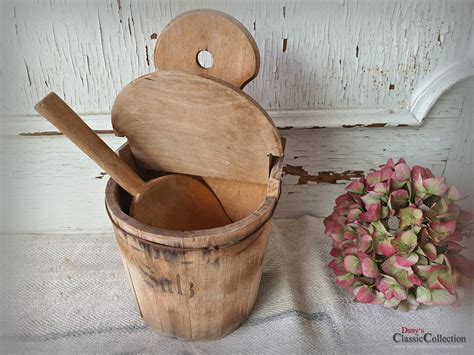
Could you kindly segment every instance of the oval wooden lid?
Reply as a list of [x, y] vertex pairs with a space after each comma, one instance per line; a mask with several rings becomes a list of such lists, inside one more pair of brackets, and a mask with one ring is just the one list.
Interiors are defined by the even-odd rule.
[[276, 128], [266, 112], [250, 97], [227, 82], [181, 72], [160, 71], [142, 76], [124, 87], [115, 100], [112, 110], [112, 124], [117, 135], [126, 136], [137, 163], [143, 167], [160, 171], [267, 184], [270, 170], [271, 156], [283, 156], [282, 143]]

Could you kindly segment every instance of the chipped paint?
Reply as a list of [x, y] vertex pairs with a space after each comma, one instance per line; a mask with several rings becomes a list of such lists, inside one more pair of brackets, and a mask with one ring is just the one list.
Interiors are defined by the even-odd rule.
[[339, 173], [330, 171], [321, 171], [314, 175], [309, 174], [302, 166], [295, 166], [286, 164], [283, 169], [284, 175], [291, 175], [299, 177], [297, 184], [302, 185], [307, 184], [311, 182], [316, 183], [326, 183], [335, 184], [342, 183], [342, 181], [347, 181], [358, 178], [362, 177], [365, 173], [363, 171], [359, 171], [349, 170]]
[[362, 127], [373, 128], [379, 128], [386, 127], [387, 125], [387, 123], [374, 123], [370, 124], [360, 124], [348, 125], [344, 125], [341, 127], [346, 128]]

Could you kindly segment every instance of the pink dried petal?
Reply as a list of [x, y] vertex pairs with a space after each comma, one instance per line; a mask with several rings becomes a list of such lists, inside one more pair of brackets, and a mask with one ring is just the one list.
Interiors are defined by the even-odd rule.
[[355, 255], [359, 252], [358, 251], [356, 246], [350, 246], [352, 247], [348, 247], [343, 250], [343, 254], [344, 256], [349, 255]]
[[330, 255], [334, 257], [337, 257], [342, 255], [342, 253], [341, 249], [337, 248], [332, 248], [330, 252]]
[[389, 257], [395, 254], [396, 254], [396, 250], [393, 246], [391, 242], [394, 238], [391, 238], [387, 237], [381, 242], [379, 246], [380, 252], [383, 255], [387, 257]]
[[435, 233], [440, 235], [444, 237], [446, 237], [450, 235], [455, 232], [457, 224], [457, 222], [455, 221], [449, 221], [444, 223], [442, 222], [435, 222], [431, 223], [430, 227]]
[[444, 194], [445, 193], [447, 189], [446, 182], [446, 178], [444, 177], [437, 177], [435, 178], [431, 178], [425, 179], [423, 180], [423, 184], [428, 194], [440, 196]]
[[367, 252], [370, 248], [372, 244], [372, 238], [371, 236], [366, 234], [367, 235], [363, 235], [359, 240], [358, 246], [358, 250], [363, 253]]
[[337, 205], [344, 204], [353, 202], [353, 199], [351, 195], [347, 194], [345, 194], [338, 196], [335, 201]]
[[452, 304], [452, 306], [457, 307], [459, 307], [464, 299], [465, 294], [463, 289], [462, 288], [458, 288], [456, 291], [456, 295], [457, 299], [455, 303]]
[[341, 287], [345, 288], [350, 286], [353, 284], [354, 280], [354, 275], [350, 272], [345, 274], [337, 276], [336, 279], [336, 284]]
[[402, 269], [400, 269], [396, 271], [393, 276], [394, 276], [398, 283], [405, 287], [409, 289], [410, 288], [414, 285], [410, 280], [408, 277], [412, 272], [410, 268], [410, 272], [407, 271]]
[[350, 231], [346, 231], [345, 233], [344, 231], [343, 237], [344, 235], [344, 239], [348, 240], [352, 240], [356, 238], [356, 234], [354, 232]]
[[423, 286], [419, 286], [417, 289], [416, 300], [420, 303], [429, 305], [431, 302], [431, 291], [427, 288]]
[[403, 257], [399, 255], [396, 256], [396, 260], [397, 264], [403, 267], [409, 267], [417, 263], [419, 258], [418, 254], [414, 253], [412, 253], [408, 255], [404, 257]]
[[447, 290], [441, 289], [443, 290], [433, 290], [431, 291], [432, 301], [434, 305], [448, 305], [452, 304], [456, 302], [456, 297], [455, 295], [451, 295]]
[[334, 222], [332, 214], [330, 216], [326, 217], [323, 221], [324, 226], [326, 227], [334, 225]]
[[460, 254], [449, 254], [445, 256], [449, 259], [451, 266], [455, 268], [461, 275], [466, 276], [470, 278], [474, 278], [474, 262], [471, 260], [467, 259], [464, 255]]
[[429, 178], [434, 178], [434, 176], [432, 172], [429, 168], [425, 168], [426, 173], [426, 177]]
[[457, 278], [452, 275], [447, 271], [445, 271], [438, 276], [438, 280], [446, 290], [453, 295], [457, 294], [456, 293], [456, 289], [457, 285], [456, 284]]
[[415, 226], [421, 226], [423, 221], [423, 212], [422, 210], [410, 207], [408, 207], [400, 210], [400, 216], [399, 214], [400, 222], [399, 228], [401, 229], [405, 229], [406, 227]]
[[366, 206], [379, 203], [383, 196], [383, 194], [372, 191], [371, 191], [366, 194], [362, 196], [361, 197], [361, 198]]
[[347, 240], [345, 239], [344, 241], [340, 243], [339, 248], [344, 251], [348, 248], [353, 247], [355, 247], [355, 241], [353, 240]]
[[415, 269], [416, 274], [425, 278], [427, 278], [432, 274], [437, 271], [445, 270], [447, 266], [443, 265], [439, 265], [434, 264], [430, 265], [417, 265], [413, 266], [414, 271]]
[[461, 253], [464, 248], [459, 244], [453, 241], [449, 241], [447, 245], [448, 249], [450, 253]]
[[416, 165], [414, 166], [413, 166], [411, 171], [411, 175], [412, 181], [418, 175], [419, 175], [423, 178], [427, 178], [429, 177], [427, 172], [426, 169], [426, 168]]
[[347, 272], [351, 272], [353, 274], [361, 274], [362, 272], [361, 263], [357, 256], [351, 255], [347, 255], [344, 259], [344, 265], [345, 269]]
[[423, 281], [416, 275], [412, 273], [408, 273], [408, 280], [412, 283], [417, 286], [419, 286], [423, 284]]
[[390, 187], [389, 183], [385, 182], [380, 182], [376, 184], [375, 184], [374, 188], [374, 192], [384, 195], [388, 194], [389, 193], [389, 189]]
[[340, 261], [342, 259], [343, 261], [343, 258], [336, 258], [332, 260], [331, 261], [328, 265], [328, 266], [335, 274], [337, 276], [345, 275], [347, 272], [344, 267], [344, 263]]
[[449, 237], [449, 240], [454, 242], [458, 242], [462, 241], [463, 238], [460, 232], [456, 232], [452, 233]]
[[393, 173], [393, 168], [391, 167], [386, 166], [381, 169], [381, 182], [389, 181]]
[[375, 260], [374, 260], [365, 254], [359, 253], [358, 255], [361, 262], [362, 272], [363, 275], [367, 277], [374, 278], [380, 277], [379, 276], [379, 270]]
[[423, 183], [423, 179], [421, 174], [419, 173], [414, 173], [414, 175], [412, 179], [413, 181], [412, 185], [415, 192], [416, 196], [420, 198], [424, 198], [427, 192], [425, 187]]
[[380, 182], [381, 180], [381, 172], [379, 171], [373, 171], [368, 175], [366, 180], [367, 180], [368, 185], [375, 185], [375, 184]]
[[450, 186], [445, 193], [446, 197], [450, 200], [455, 201], [453, 200], [458, 200], [462, 199], [462, 196], [459, 190], [454, 186]]
[[387, 162], [384, 167], [388, 167], [393, 168], [395, 164], [394, 163], [393, 159], [391, 158], [390, 157], [387, 161]]
[[352, 211], [351, 209], [347, 215], [346, 222], [346, 223], [350, 223], [355, 221], [359, 219], [360, 215], [363, 212], [359, 209], [352, 209]]
[[437, 251], [436, 246], [435, 246], [431, 243], [427, 242], [429, 243], [424, 244], [421, 248], [428, 258], [432, 261], [433, 261], [436, 259], [437, 255]]
[[411, 175], [409, 166], [405, 163], [400, 163], [395, 166], [394, 171], [391, 178], [396, 181], [399, 182], [406, 181], [410, 179]]
[[337, 215], [342, 216], [346, 216], [349, 212], [349, 206], [347, 205], [342, 204], [334, 207], [334, 211]]
[[406, 207], [409, 201], [409, 195], [407, 190], [403, 189], [399, 189], [394, 191], [390, 194], [390, 203], [392, 207], [392, 208], [397, 209], [404, 207]]
[[363, 194], [365, 189], [365, 184], [360, 181], [352, 181], [345, 189], [346, 191], [351, 192], [357, 194]]
[[366, 285], [359, 287], [355, 296], [355, 300], [356, 302], [365, 303], [371, 303], [375, 300], [375, 295], [374, 290]]
[[392, 244], [397, 251], [401, 253], [411, 253], [416, 247], [418, 243], [417, 239], [417, 235], [411, 230], [407, 230], [402, 233], [398, 236], [392, 241]]
[[376, 204], [368, 205], [367, 212], [361, 213], [360, 218], [362, 221], [366, 221], [370, 222], [379, 220], [381, 216], [381, 212], [382, 210], [381, 205], [382, 204], [378, 203]]
[[458, 221], [462, 223], [467, 223], [473, 220], [474, 217], [472, 213], [469, 212], [464, 210], [460, 210], [460, 213], [458, 217]]

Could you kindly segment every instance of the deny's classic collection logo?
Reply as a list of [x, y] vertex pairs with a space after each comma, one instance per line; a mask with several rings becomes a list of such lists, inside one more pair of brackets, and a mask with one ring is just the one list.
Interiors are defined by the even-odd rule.
[[401, 326], [401, 331], [393, 334], [393, 341], [396, 343], [415, 343], [438, 344], [466, 344], [466, 337], [464, 336], [437, 334], [426, 331], [422, 328], [413, 328]]

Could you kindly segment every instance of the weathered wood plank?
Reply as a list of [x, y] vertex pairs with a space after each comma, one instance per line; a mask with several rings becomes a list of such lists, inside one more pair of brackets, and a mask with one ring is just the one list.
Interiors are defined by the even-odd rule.
[[343, 1], [220, 1], [210, 0], [174, 1], [170, 0], [70, 1], [2, 1], [2, 45], [0, 51], [0, 64], [2, 68], [2, 79], [9, 87], [1, 98], [0, 111], [25, 115], [33, 113], [33, 104], [53, 89], [80, 113], [108, 113], [118, 91], [134, 78], [153, 70], [153, 49], [157, 35], [172, 18], [185, 11], [197, 8], [214, 8], [228, 13], [243, 23], [255, 38], [261, 53], [261, 69], [259, 75], [248, 87], [248, 92], [267, 109], [358, 108], [393, 110], [406, 108], [412, 92], [422, 80], [441, 67], [467, 55], [473, 15], [472, 0], [438, 0], [421, 2], [416, 0], [374, 1], [363, 0]]

